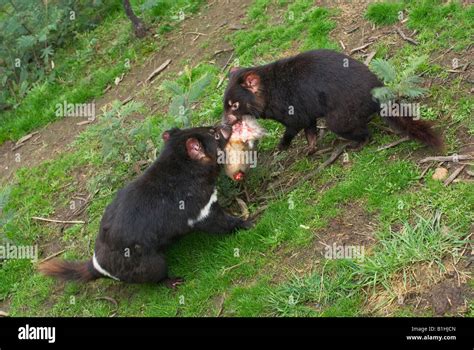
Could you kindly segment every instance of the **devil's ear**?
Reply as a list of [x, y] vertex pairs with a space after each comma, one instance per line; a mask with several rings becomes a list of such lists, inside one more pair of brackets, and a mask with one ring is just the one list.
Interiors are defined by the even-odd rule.
[[232, 77], [232, 76], [242, 68], [239, 67], [234, 67], [230, 68], [228, 75], [228, 78]]
[[165, 131], [164, 133], [163, 131], [162, 138], [164, 142], [167, 142], [168, 141], [170, 137], [170, 133], [169, 131]]
[[242, 86], [244, 87], [253, 93], [255, 93], [259, 90], [260, 84], [260, 79], [259, 75], [254, 72], [249, 72], [243, 77], [243, 81]]
[[194, 160], [200, 160], [206, 157], [202, 144], [195, 138], [190, 138], [186, 140], [186, 149], [189, 157]]
[[168, 130], [164, 132], [163, 131], [162, 138], [165, 143], [166, 142], [170, 139], [170, 137], [178, 131], [179, 131], [179, 128], [175, 128]]

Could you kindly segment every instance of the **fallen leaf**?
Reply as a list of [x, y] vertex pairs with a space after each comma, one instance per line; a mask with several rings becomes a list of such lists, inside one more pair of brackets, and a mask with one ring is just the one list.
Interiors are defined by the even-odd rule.
[[241, 214], [242, 219], [247, 220], [249, 216], [249, 212], [248, 208], [246, 204], [242, 199], [238, 198], [236, 198], [236, 200], [240, 207], [242, 212], [242, 216]]

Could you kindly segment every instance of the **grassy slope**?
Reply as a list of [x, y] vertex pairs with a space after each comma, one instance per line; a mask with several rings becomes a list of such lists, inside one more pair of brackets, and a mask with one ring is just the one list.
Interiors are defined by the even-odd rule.
[[[349, 152], [350, 165], [334, 164], [310, 183], [302, 184], [288, 196], [278, 196], [270, 203], [254, 229], [225, 237], [198, 234], [187, 237], [172, 247], [168, 255], [172, 274], [183, 276], [188, 281], [175, 292], [156, 285], [125, 285], [103, 280], [84, 286], [72, 283], [64, 286], [37, 274], [30, 262], [14, 260], [5, 262], [0, 271], [0, 299], [9, 298], [12, 315], [84, 315], [105, 316], [113, 312], [114, 306], [96, 297], [109, 296], [119, 300], [119, 315], [169, 316], [224, 315], [254, 316], [259, 315], [359, 315], [382, 308], [397, 297], [396, 282], [424, 262], [436, 262], [430, 269], [443, 271], [446, 260], [460, 248], [472, 222], [474, 195], [468, 184], [459, 183], [446, 188], [427, 175], [424, 184], [416, 180], [422, 170], [406, 155], [421, 148], [417, 143], [408, 142], [382, 152], [375, 152], [377, 146], [397, 138], [374, 129], [374, 142], [357, 153]], [[95, 238], [101, 214], [117, 189], [133, 176], [130, 164], [117, 158], [104, 161], [102, 145], [104, 130], [111, 125], [104, 119], [102, 123], [86, 131], [76, 143], [75, 151], [38, 167], [19, 171], [17, 185], [13, 188], [7, 208], [17, 214], [5, 228], [8, 238], [19, 243], [59, 242], [57, 250], [66, 249], [65, 258], [86, 258], [92, 254], [91, 240]], [[335, 26], [330, 11], [314, 8], [310, 0], [297, 1], [288, 6], [286, 1], [257, 0], [249, 11], [248, 19], [249, 29], [236, 33], [231, 39], [241, 66], [271, 61], [285, 51], [323, 47], [337, 48], [327, 35]], [[311, 256], [306, 259], [315, 266], [300, 273], [284, 263], [282, 252], [306, 252], [322, 229], [351, 205], [360, 205], [374, 224], [376, 242], [363, 262], [340, 260], [326, 260]], [[418, 3], [409, 2], [410, 13], [419, 11], [420, 16], [411, 18], [408, 25], [419, 29], [420, 46], [405, 45], [395, 54], [394, 61], [401, 65], [406, 54], [434, 53], [451, 45], [450, 37], [461, 19], [468, 30], [457, 32], [456, 42], [466, 42], [472, 32], [472, 22], [459, 6], [431, 6], [439, 17], [421, 15], [426, 8]], [[40, 224], [29, 219], [33, 215], [50, 216], [56, 208], [65, 209], [74, 193], [95, 193], [99, 190], [88, 209], [88, 225], [68, 227], [61, 236], [57, 226]], [[193, 80], [205, 72], [213, 74], [213, 81], [194, 113], [193, 125], [207, 124], [219, 118], [223, 88], [215, 89], [220, 73], [215, 67], [203, 64], [193, 70]], [[460, 89], [457, 100], [450, 98], [450, 92], [457, 86], [433, 87], [437, 98], [430, 100], [430, 114], [443, 115], [445, 109], [451, 111], [450, 116], [439, 121], [443, 125], [455, 122], [454, 127], [460, 127], [466, 119], [454, 117], [464, 113], [458, 98], [468, 98], [468, 94]], [[264, 122], [271, 135], [261, 145], [261, 154], [269, 154], [281, 133], [281, 127], [274, 122]], [[157, 115], [149, 118], [155, 139], [174, 120], [168, 116]], [[288, 171], [293, 177], [302, 174], [318, 165], [300, 156]], [[268, 178], [272, 170], [260, 167], [247, 186], [250, 192], [258, 190], [258, 184]], [[223, 177], [221, 182], [225, 201], [240, 190]], [[74, 174], [80, 171], [91, 179], [86, 186], [77, 187]], [[266, 25], [280, 9], [287, 15], [279, 25]], [[441, 213], [442, 226], [418, 217], [431, 218], [437, 210]], [[432, 76], [443, 76], [442, 71], [433, 65], [428, 73]], [[443, 22], [439, 28], [424, 25], [423, 21]], [[411, 315], [411, 309], [399, 307], [396, 314]], [[127, 145], [117, 144], [118, 154], [123, 156]], [[453, 134], [449, 146], [452, 151], [458, 146]], [[439, 30], [442, 41], [432, 35]], [[403, 282], [409, 286], [413, 283], [409, 277]], [[177, 82], [184, 85], [185, 79], [179, 76]], [[327, 135], [325, 145], [335, 138]], [[394, 230], [404, 224], [404, 231]], [[374, 295], [383, 297], [373, 302]], [[167, 96], [158, 96], [163, 102]]]
[[[36, 83], [34, 88], [27, 95], [16, 110], [3, 113], [0, 119], [0, 144], [7, 140], [15, 140], [35, 129], [57, 119], [55, 112], [57, 103], [85, 103], [101, 96], [107, 85], [112, 84], [115, 78], [128, 71], [131, 67], [126, 63], [139, 64], [152, 53], [157, 51], [163, 43], [163, 37], [156, 38], [150, 37], [138, 41], [133, 35], [130, 22], [126, 17], [122, 8], [117, 12], [111, 13], [95, 30], [79, 34], [74, 43], [67, 47], [59, 49], [53, 58], [55, 63], [55, 75], [49, 77], [47, 81]], [[158, 21], [158, 25], [154, 24], [152, 32], [161, 34], [172, 29], [176, 22], [171, 18], [176, 15], [180, 9], [190, 14], [198, 9], [201, 0], [164, 1], [173, 4], [162, 9], [159, 7], [150, 9], [143, 13], [139, 13], [139, 6], [144, 0], [132, 1], [133, 6], [148, 25], [152, 25], [153, 21]]]

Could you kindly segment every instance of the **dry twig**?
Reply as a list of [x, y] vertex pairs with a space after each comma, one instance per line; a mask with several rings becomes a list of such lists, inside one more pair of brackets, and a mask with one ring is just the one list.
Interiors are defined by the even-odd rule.
[[160, 73], [171, 63], [171, 59], [169, 59], [167, 60], [155, 70], [147, 77], [146, 82], [150, 82], [152, 80]]
[[77, 221], [71, 220], [73, 221], [63, 220], [50, 219], [39, 217], [32, 217], [32, 219], [40, 221], [51, 222], [55, 223], [72, 224], [85, 224], [85, 222], [83, 221]]
[[460, 155], [442, 156], [438, 156], [428, 157], [420, 160], [419, 163], [424, 163], [432, 161], [451, 162], [458, 162], [464, 160], [470, 160], [474, 159], [474, 156], [466, 154], [467, 155]]
[[399, 139], [395, 141], [385, 145], [381, 146], [378, 149], [377, 147], [377, 151], [380, 151], [394, 147], [400, 144], [401, 143], [405, 142], [411, 139], [407, 136], [404, 137]]
[[467, 165], [461, 165], [463, 166], [459, 167], [445, 180], [444, 185], [445, 186], [447, 186], [452, 183], [454, 179], [456, 179], [466, 166]]
[[401, 37], [404, 40], [409, 42], [414, 45], [418, 45], [419, 43], [415, 40], [405, 35], [403, 32], [400, 28], [397, 28], [396, 31]]

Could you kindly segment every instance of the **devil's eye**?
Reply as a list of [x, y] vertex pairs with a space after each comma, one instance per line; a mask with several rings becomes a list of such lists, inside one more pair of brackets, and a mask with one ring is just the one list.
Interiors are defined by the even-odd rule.
[[231, 107], [232, 111], [236, 111], [239, 107], [239, 102], [234, 102], [236, 103], [233, 103]]

